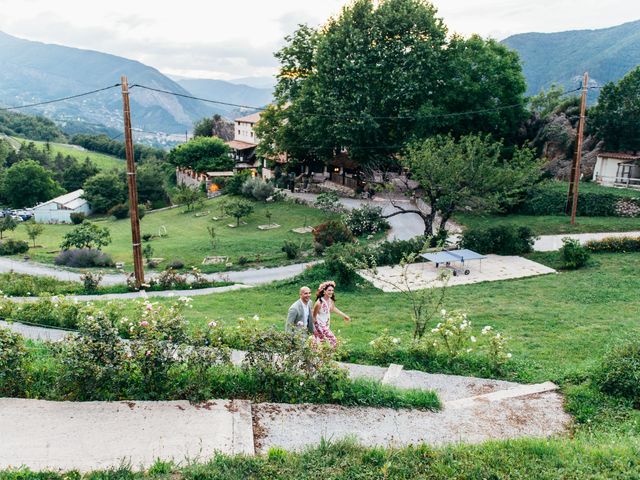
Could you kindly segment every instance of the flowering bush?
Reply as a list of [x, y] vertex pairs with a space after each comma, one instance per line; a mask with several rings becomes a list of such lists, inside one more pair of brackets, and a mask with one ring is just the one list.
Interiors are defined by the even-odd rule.
[[388, 329], [384, 329], [382, 334], [369, 342], [369, 345], [371, 349], [373, 359], [380, 362], [388, 361], [394, 351], [400, 348], [400, 338], [389, 335]]
[[636, 217], [640, 216], [640, 200], [631, 198], [624, 198], [616, 202], [614, 209], [616, 216], [623, 217]]
[[345, 207], [341, 203], [337, 193], [333, 192], [323, 192], [318, 195], [314, 203], [314, 207], [327, 212], [339, 214], [343, 213], [345, 211]]
[[53, 296], [41, 298], [35, 302], [29, 303], [14, 304], [10, 299], [4, 299], [0, 304], [0, 309], [5, 319], [18, 322], [53, 326], [67, 328], [76, 328], [78, 324], [81, 309], [82, 305], [76, 300], [71, 300], [64, 297]]
[[364, 204], [359, 208], [353, 209], [346, 213], [343, 217], [344, 222], [354, 235], [359, 236], [367, 234], [373, 234], [390, 228], [388, 221], [382, 217], [382, 209], [381, 207]]
[[339, 243], [350, 243], [354, 241], [353, 234], [343, 222], [334, 220], [329, 221], [319, 225], [313, 229], [314, 247], [317, 253], [321, 253], [329, 246]]
[[436, 335], [434, 346], [443, 350], [452, 358], [454, 358], [463, 353], [469, 353], [473, 350], [469, 345], [476, 342], [476, 337], [471, 335], [471, 323], [467, 318], [466, 313], [456, 312], [449, 314], [443, 309], [441, 313], [442, 320], [430, 331]]
[[487, 355], [496, 370], [498, 369], [510, 359], [512, 358], [512, 354], [507, 351], [507, 338], [498, 332], [494, 333], [492, 327], [486, 326], [482, 329], [481, 334], [488, 337], [487, 348]]
[[585, 246], [588, 250], [594, 253], [611, 252], [617, 253], [632, 252], [636, 252], [640, 251], [640, 237], [609, 237], [599, 240], [592, 240], [587, 242]]
[[94, 273], [88, 271], [84, 271], [80, 277], [80, 279], [83, 284], [85, 291], [91, 293], [96, 292], [101, 281], [103, 277], [102, 272], [98, 272]]

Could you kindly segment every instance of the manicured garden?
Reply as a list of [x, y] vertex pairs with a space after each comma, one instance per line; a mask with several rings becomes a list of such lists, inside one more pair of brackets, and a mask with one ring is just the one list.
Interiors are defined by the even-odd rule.
[[[204, 201], [202, 208], [186, 212], [184, 207], [148, 213], [140, 222], [143, 239], [148, 238], [143, 244], [143, 248], [151, 246], [154, 258], [164, 258], [157, 268], [163, 268], [170, 262], [179, 260], [186, 266], [197, 266], [206, 272], [226, 270], [225, 263], [230, 262], [235, 269], [251, 266], [272, 266], [290, 263], [282, 249], [285, 241], [293, 242], [304, 251], [312, 249], [311, 233], [293, 233], [291, 229], [318, 225], [328, 218], [321, 210], [287, 201], [272, 203], [254, 202], [254, 211], [248, 217], [243, 217], [240, 226], [236, 227], [236, 219], [228, 215], [223, 215], [219, 206], [226, 196]], [[125, 270], [131, 270], [131, 230], [129, 219], [116, 220], [111, 217], [95, 220], [98, 225], [109, 228], [112, 243], [103, 249], [117, 262], [125, 262]], [[59, 252], [63, 236], [73, 229], [72, 225], [44, 225], [44, 231], [37, 239], [38, 248], [30, 248], [29, 255], [33, 260], [51, 264]], [[9, 238], [28, 240], [25, 228], [19, 225], [16, 230], [5, 234]], [[203, 259], [208, 256], [224, 256], [229, 258], [220, 264], [202, 265]], [[258, 226], [277, 223], [280, 227], [261, 231]], [[214, 247], [208, 228], [215, 230]]]

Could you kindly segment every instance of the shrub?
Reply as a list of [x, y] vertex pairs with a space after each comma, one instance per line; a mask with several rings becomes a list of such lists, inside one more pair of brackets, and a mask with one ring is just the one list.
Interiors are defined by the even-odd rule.
[[563, 262], [563, 268], [568, 269], [578, 269], [587, 264], [590, 256], [589, 250], [588, 250], [580, 244], [579, 240], [572, 239], [568, 237], [562, 238], [563, 245], [560, 250], [560, 254]]
[[355, 236], [359, 236], [367, 234], [373, 234], [390, 228], [388, 221], [382, 217], [382, 208], [377, 206], [372, 206], [365, 204], [359, 208], [353, 209], [344, 215], [344, 222]]
[[143, 236], [142, 237], [143, 241], [148, 242], [153, 238], [153, 234], [149, 233], [145, 233], [141, 235]]
[[61, 374], [58, 380], [58, 387], [67, 399], [80, 401], [114, 399], [121, 397], [122, 391], [127, 383], [124, 376], [126, 371], [131, 368], [130, 361], [127, 357], [127, 350], [124, 343], [119, 336], [116, 324], [117, 315], [115, 310], [102, 309], [98, 310], [89, 307], [82, 311], [78, 324], [78, 335], [70, 336], [60, 344], [56, 355], [61, 364]]
[[25, 253], [29, 250], [29, 246], [26, 241], [10, 239], [6, 239], [0, 242], [0, 255], [8, 255], [21, 254]]
[[395, 265], [400, 263], [402, 259], [408, 255], [415, 254], [419, 254], [423, 249], [425, 241], [424, 237], [417, 237], [407, 240], [401, 240], [385, 241], [377, 245], [374, 252], [377, 265]]
[[232, 195], [241, 195], [243, 185], [250, 176], [249, 171], [245, 170], [241, 170], [233, 175], [226, 183], [225, 188], [225, 193]]
[[181, 274], [172, 268], [168, 268], [168, 269], [162, 272], [153, 279], [153, 283], [157, 284], [164, 289], [173, 289], [179, 286], [186, 286], [187, 283], [186, 276]]
[[[640, 200], [636, 198], [628, 198], [610, 193], [584, 192], [579, 191], [577, 211], [577, 216], [634, 216], [640, 213]], [[530, 191], [523, 202], [514, 206], [510, 211], [530, 215], [564, 215], [567, 198], [567, 192], [560, 189], [552, 182], [538, 185]]]
[[109, 211], [108, 214], [115, 217], [117, 219], [123, 219], [128, 217], [129, 215], [129, 206], [123, 203], [122, 203], [114, 205]]
[[354, 244], [335, 244], [325, 249], [323, 254], [325, 267], [332, 278], [341, 286], [350, 286], [355, 284], [359, 277], [357, 269], [370, 264], [369, 260], [370, 254], [367, 248]]
[[518, 255], [531, 252], [535, 238], [531, 229], [526, 226], [517, 227], [513, 225], [500, 225], [484, 228], [470, 228], [463, 233], [461, 245], [465, 248], [477, 251], [483, 254]]
[[140, 221], [146, 214], [147, 209], [144, 205], [140, 204], [142, 205], [138, 205], [138, 215]]
[[275, 190], [273, 185], [257, 177], [250, 177], [243, 183], [241, 190], [243, 196], [260, 201], [266, 201], [266, 199], [272, 196]]
[[175, 270], [179, 270], [183, 268], [184, 268], [184, 263], [182, 260], [176, 259], [171, 261], [167, 264], [167, 269], [171, 270], [171, 269]]
[[93, 293], [97, 291], [100, 283], [104, 275], [100, 272], [94, 273], [88, 271], [83, 273], [80, 277], [80, 279], [83, 284], [84, 290], [89, 293]]
[[113, 267], [114, 263], [109, 255], [99, 250], [84, 248], [80, 249], [63, 250], [54, 260], [55, 265], [62, 265], [77, 268], [106, 267]]
[[285, 241], [281, 249], [286, 255], [288, 259], [294, 259], [298, 257], [300, 250], [300, 245], [294, 242], [290, 241]]
[[242, 255], [238, 257], [238, 264], [240, 265], [244, 265], [248, 263], [249, 263], [249, 258], [243, 255]]
[[608, 237], [600, 240], [592, 240], [587, 242], [585, 246], [587, 250], [594, 253], [611, 252], [617, 253], [632, 252], [640, 252], [640, 237]]
[[22, 394], [24, 390], [27, 376], [26, 363], [27, 352], [22, 336], [7, 329], [0, 327], [0, 397], [7, 397], [16, 396]]
[[86, 214], [83, 212], [74, 212], [70, 214], [70, 219], [73, 224], [76, 225], [83, 223], [86, 218]]
[[35, 302], [31, 303], [25, 303], [12, 308], [7, 305], [3, 305], [2, 310], [7, 318], [13, 321], [30, 324], [47, 325], [68, 328], [75, 328], [77, 325], [80, 305], [74, 302], [56, 296], [49, 298], [42, 298]]
[[327, 247], [337, 243], [351, 243], [354, 239], [353, 234], [343, 222], [335, 220], [331, 220], [319, 225], [313, 229], [314, 247], [318, 253], [322, 253]]
[[616, 345], [604, 356], [602, 364], [595, 376], [595, 380], [601, 391], [605, 393], [625, 398], [632, 401], [636, 404], [640, 404], [640, 341], [636, 339], [622, 344]]
[[323, 192], [318, 195], [314, 204], [315, 207], [322, 210], [326, 212], [341, 214], [341, 213], [345, 212], [345, 208], [340, 201], [338, 195], [334, 192]]

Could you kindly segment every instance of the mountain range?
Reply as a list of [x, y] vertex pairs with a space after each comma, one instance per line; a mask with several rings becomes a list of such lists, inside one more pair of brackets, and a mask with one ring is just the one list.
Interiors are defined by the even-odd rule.
[[[527, 96], [539, 94], [541, 88], [546, 90], [554, 83], [561, 85], [567, 90], [572, 90], [581, 86], [584, 71], [589, 72], [589, 86], [601, 86], [611, 81], [616, 81], [640, 64], [640, 20], [613, 27], [593, 30], [581, 30], [552, 33], [529, 33], [514, 35], [504, 39], [502, 43], [518, 52], [522, 61], [524, 74], [527, 81]], [[596, 101], [598, 90], [589, 90], [588, 98], [591, 104]]]
[[[132, 126], [139, 131], [184, 135], [197, 120], [216, 113], [230, 119], [251, 112], [231, 105], [202, 102], [184, 97], [192, 96], [216, 100], [232, 104], [258, 107], [266, 105], [272, 98], [274, 78], [237, 79], [234, 83], [221, 80], [195, 79], [178, 77], [170, 78], [154, 68], [129, 59], [99, 52], [25, 40], [0, 32], [0, 106], [14, 106], [32, 104], [116, 85], [123, 74], [127, 75], [129, 85], [139, 84], [149, 88], [173, 92], [184, 96], [176, 96], [140, 87], [130, 88]], [[526, 95], [534, 95], [554, 83], [563, 85], [567, 91], [579, 87], [583, 72], [589, 71], [591, 85], [602, 85], [609, 81], [616, 81], [640, 63], [640, 20], [613, 27], [596, 30], [583, 30], [554, 33], [527, 33], [510, 36], [502, 42], [519, 53], [528, 87]], [[69, 132], [90, 131], [106, 127], [114, 131], [122, 131], [122, 99], [120, 87], [113, 87], [98, 93], [62, 102], [46, 104], [20, 111], [40, 114], [52, 119]], [[592, 90], [589, 95], [590, 103], [595, 101], [597, 90]], [[253, 85], [237, 84], [243, 81]]]
[[[0, 32], [0, 101], [1, 106], [18, 106], [42, 102], [115, 85], [120, 82], [121, 75], [126, 74], [130, 88], [130, 97], [132, 124], [134, 130], [149, 132], [181, 133], [191, 129], [194, 121], [217, 113], [232, 119], [235, 113], [244, 114], [233, 107], [212, 104], [132, 86], [138, 84], [158, 90], [164, 90], [187, 96], [199, 96], [234, 103], [265, 105], [271, 100], [270, 89], [258, 89], [244, 85], [237, 85], [218, 80], [194, 80], [184, 79], [176, 82], [154, 68], [126, 58], [99, 52], [37, 42], [22, 39]], [[98, 125], [122, 131], [122, 93], [118, 86], [98, 93], [62, 102], [48, 104], [23, 110], [22, 113], [37, 113], [53, 119], [64, 128], [68, 123], [77, 132], [79, 123], [83, 123], [90, 127]], [[191, 85], [189, 91], [182, 84]]]

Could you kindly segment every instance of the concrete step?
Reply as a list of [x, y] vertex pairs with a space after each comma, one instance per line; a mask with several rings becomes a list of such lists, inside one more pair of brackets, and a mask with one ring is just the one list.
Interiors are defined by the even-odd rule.
[[467, 408], [478, 404], [487, 403], [522, 397], [530, 395], [556, 391], [559, 387], [552, 382], [545, 382], [540, 384], [522, 385], [517, 387], [496, 391], [490, 393], [444, 402], [444, 409], [454, 409]]
[[85, 471], [115, 467], [127, 462], [136, 468], [151, 465], [158, 459], [173, 460], [178, 463], [196, 460], [205, 461], [216, 451], [231, 455], [255, 453], [251, 402], [244, 400], [212, 400], [198, 404], [182, 401], [58, 402], [9, 398], [0, 398], [0, 469], [25, 466], [33, 470], [53, 469]]

